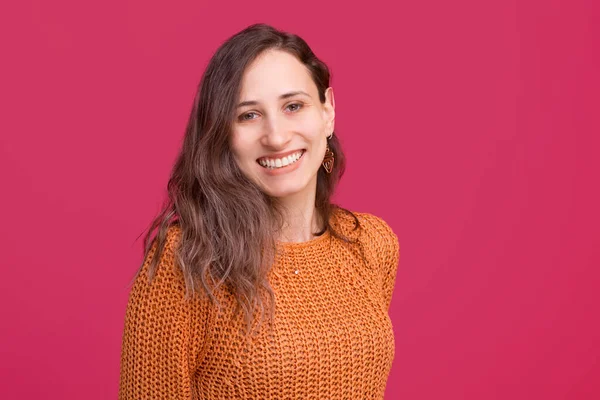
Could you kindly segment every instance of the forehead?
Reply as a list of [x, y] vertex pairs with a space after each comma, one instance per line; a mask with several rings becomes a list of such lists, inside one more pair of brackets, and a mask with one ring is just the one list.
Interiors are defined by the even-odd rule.
[[294, 56], [284, 51], [274, 50], [270, 50], [261, 54], [249, 66], [244, 73], [242, 80], [241, 93], [240, 97], [242, 101], [247, 100], [255, 100], [275, 98], [283, 93], [296, 90], [303, 90], [310, 94], [316, 93], [316, 86], [312, 80], [308, 69]]

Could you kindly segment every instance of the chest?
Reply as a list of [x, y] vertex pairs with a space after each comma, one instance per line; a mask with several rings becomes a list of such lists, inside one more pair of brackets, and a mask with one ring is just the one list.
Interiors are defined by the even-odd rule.
[[221, 392], [225, 389], [231, 397], [256, 398], [262, 397], [325, 398], [360, 398], [377, 396], [385, 385], [394, 355], [394, 335], [391, 321], [384, 307], [376, 276], [362, 265], [354, 262], [339, 263], [334, 260], [322, 260], [320, 264], [292, 263], [278, 266], [270, 277], [270, 282], [275, 292], [276, 299], [274, 319], [265, 322], [250, 340], [245, 340], [241, 332], [243, 324], [226, 314], [216, 319], [209, 336], [208, 348], [197, 378], [198, 392], [210, 393], [212, 388], [219, 387]]

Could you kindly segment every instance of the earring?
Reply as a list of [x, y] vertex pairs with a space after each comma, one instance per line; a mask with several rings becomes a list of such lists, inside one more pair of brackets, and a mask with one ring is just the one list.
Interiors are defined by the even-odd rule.
[[[329, 144], [327, 144], [325, 156], [322, 164], [327, 173], [329, 174], [332, 172], [334, 163], [334, 152], [330, 150]], [[330, 140], [333, 135], [333, 131], [330, 136], [326, 137]]]

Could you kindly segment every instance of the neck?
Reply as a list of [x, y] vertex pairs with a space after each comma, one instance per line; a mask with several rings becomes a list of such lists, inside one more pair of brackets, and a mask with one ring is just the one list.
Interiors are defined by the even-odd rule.
[[293, 195], [278, 199], [278, 203], [283, 207], [285, 217], [284, 224], [280, 232], [276, 235], [276, 239], [283, 242], [302, 242], [310, 240], [315, 237], [314, 232], [322, 230], [322, 221], [315, 205], [316, 191], [316, 183], [311, 190], [302, 191]]

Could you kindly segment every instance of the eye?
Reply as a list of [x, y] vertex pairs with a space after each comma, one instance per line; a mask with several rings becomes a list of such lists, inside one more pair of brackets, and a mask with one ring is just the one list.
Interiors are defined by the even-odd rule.
[[256, 113], [254, 112], [250, 112], [248, 113], [242, 114], [239, 118], [239, 120], [244, 121], [248, 121], [253, 119], [255, 118], [248, 118], [249, 116], [256, 115]]
[[285, 107], [289, 109], [290, 107], [292, 108], [291, 111], [294, 112], [295, 112], [302, 108], [303, 105], [300, 103], [292, 103]]

